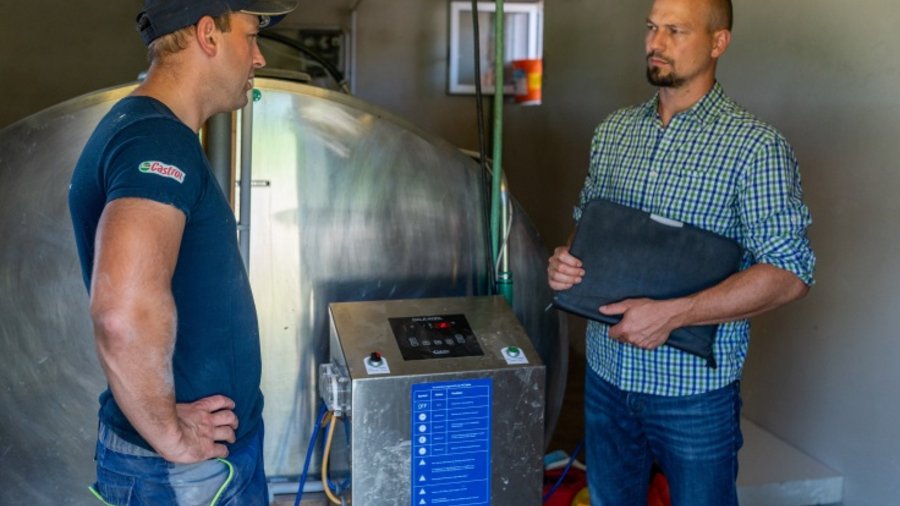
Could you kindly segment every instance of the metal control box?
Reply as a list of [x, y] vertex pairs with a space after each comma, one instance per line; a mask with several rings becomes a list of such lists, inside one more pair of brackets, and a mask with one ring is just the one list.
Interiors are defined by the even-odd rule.
[[357, 506], [462, 505], [524, 506], [541, 504], [545, 376], [545, 368], [515, 315], [501, 296], [331, 303], [331, 370], [351, 385], [349, 395], [341, 395], [349, 405], [337, 406], [350, 426], [349, 451], [352, 503]]

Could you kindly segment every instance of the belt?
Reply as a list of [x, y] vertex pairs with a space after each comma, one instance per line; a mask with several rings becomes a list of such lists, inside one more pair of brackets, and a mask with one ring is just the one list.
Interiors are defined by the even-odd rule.
[[141, 457], [152, 457], [161, 458], [159, 454], [129, 442], [119, 436], [108, 426], [101, 422], [99, 425], [98, 438], [99, 442], [109, 450], [122, 454]]

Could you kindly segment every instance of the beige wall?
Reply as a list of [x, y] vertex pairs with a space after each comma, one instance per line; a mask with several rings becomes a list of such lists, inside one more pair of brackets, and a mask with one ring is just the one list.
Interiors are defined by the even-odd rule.
[[769, 0], [743, 0], [744, 19], [736, 35], [742, 38], [723, 73], [732, 90], [756, 113], [779, 126], [792, 141], [802, 165], [804, 185], [815, 222], [809, 234], [818, 255], [817, 285], [806, 300], [757, 321], [745, 389], [749, 416], [846, 475], [846, 505], [899, 504], [900, 482], [897, 478], [900, 447], [900, 266], [896, 259], [900, 253], [900, 163], [900, 144], [896, 140], [900, 127], [900, 100], [897, 93], [900, 70], [896, 53], [900, 5], [889, 0], [866, 0], [855, 2], [804, 0], [788, 3]]
[[[815, 223], [809, 234], [819, 257], [818, 283], [808, 298], [756, 321], [744, 385], [746, 415], [844, 475], [847, 506], [899, 503], [900, 422], [900, 269], [896, 260], [900, 253], [900, 176], [897, 134], [900, 130], [900, 65], [896, 50], [900, 43], [900, 7], [893, 0], [737, 0], [734, 41], [720, 68], [720, 78], [729, 95], [784, 132], [796, 149]], [[644, 99], [653, 91], [644, 83], [641, 56], [643, 22], [650, 0], [547, 0], [546, 7], [544, 105], [528, 108], [510, 106], [506, 112], [505, 163], [514, 192], [550, 246], [563, 242], [571, 227], [570, 211], [584, 176], [593, 125], [614, 109]], [[143, 50], [131, 27], [138, 0], [84, 0], [66, 3], [37, 0], [16, 3], [19, 13], [1, 15], [0, 90], [0, 126], [71, 96], [132, 79], [143, 66]], [[463, 147], [475, 148], [474, 104], [470, 98], [445, 96], [447, 3], [443, 0], [362, 0], [358, 12], [356, 85], [359, 96]], [[304, 0], [303, 21], [293, 15], [287, 22], [350, 26], [349, 1]]]

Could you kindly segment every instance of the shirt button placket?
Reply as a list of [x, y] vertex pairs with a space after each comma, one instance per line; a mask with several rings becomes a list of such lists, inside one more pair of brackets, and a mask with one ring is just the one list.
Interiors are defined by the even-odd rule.
[[665, 168], [667, 154], [671, 144], [670, 140], [671, 136], [670, 132], [673, 130], [673, 123], [670, 123], [668, 127], [661, 129], [660, 139], [657, 145], [656, 149], [650, 169], [647, 175], [646, 192], [647, 199], [644, 203], [644, 210], [650, 212], [658, 210], [658, 201], [661, 189], [661, 173]]

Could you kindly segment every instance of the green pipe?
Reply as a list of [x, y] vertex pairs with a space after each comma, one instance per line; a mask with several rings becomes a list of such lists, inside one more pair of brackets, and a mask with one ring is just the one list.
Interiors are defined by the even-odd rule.
[[496, 8], [494, 20], [494, 76], [495, 84], [494, 97], [492, 159], [491, 229], [491, 236], [492, 256], [495, 266], [499, 253], [500, 234], [501, 182], [503, 177], [502, 164], [503, 108], [504, 78], [504, 15], [503, 0], [496, 0]]
[[[491, 214], [490, 218], [493, 267], [498, 265], [501, 248], [501, 227], [504, 204], [501, 189], [503, 178], [502, 158], [503, 144], [504, 65], [505, 55], [505, 43], [504, 26], [505, 22], [504, 5], [504, 0], [496, 0], [496, 6], [494, 20], [494, 37], [494, 80], [495, 78], [492, 172]], [[508, 262], [502, 261], [502, 269], [497, 269], [496, 278], [498, 285], [498, 290], [512, 307], [512, 275], [507, 270]], [[508, 257], [508, 251], [504, 254]]]
[[504, 297], [511, 308], [513, 304], [513, 278], [509, 263], [509, 240], [507, 226], [510, 222], [511, 214], [513, 210], [506, 178], [502, 178], [501, 185], [500, 220], [502, 229], [501, 234], [501, 243], [497, 274], [497, 287], [498, 293]]

